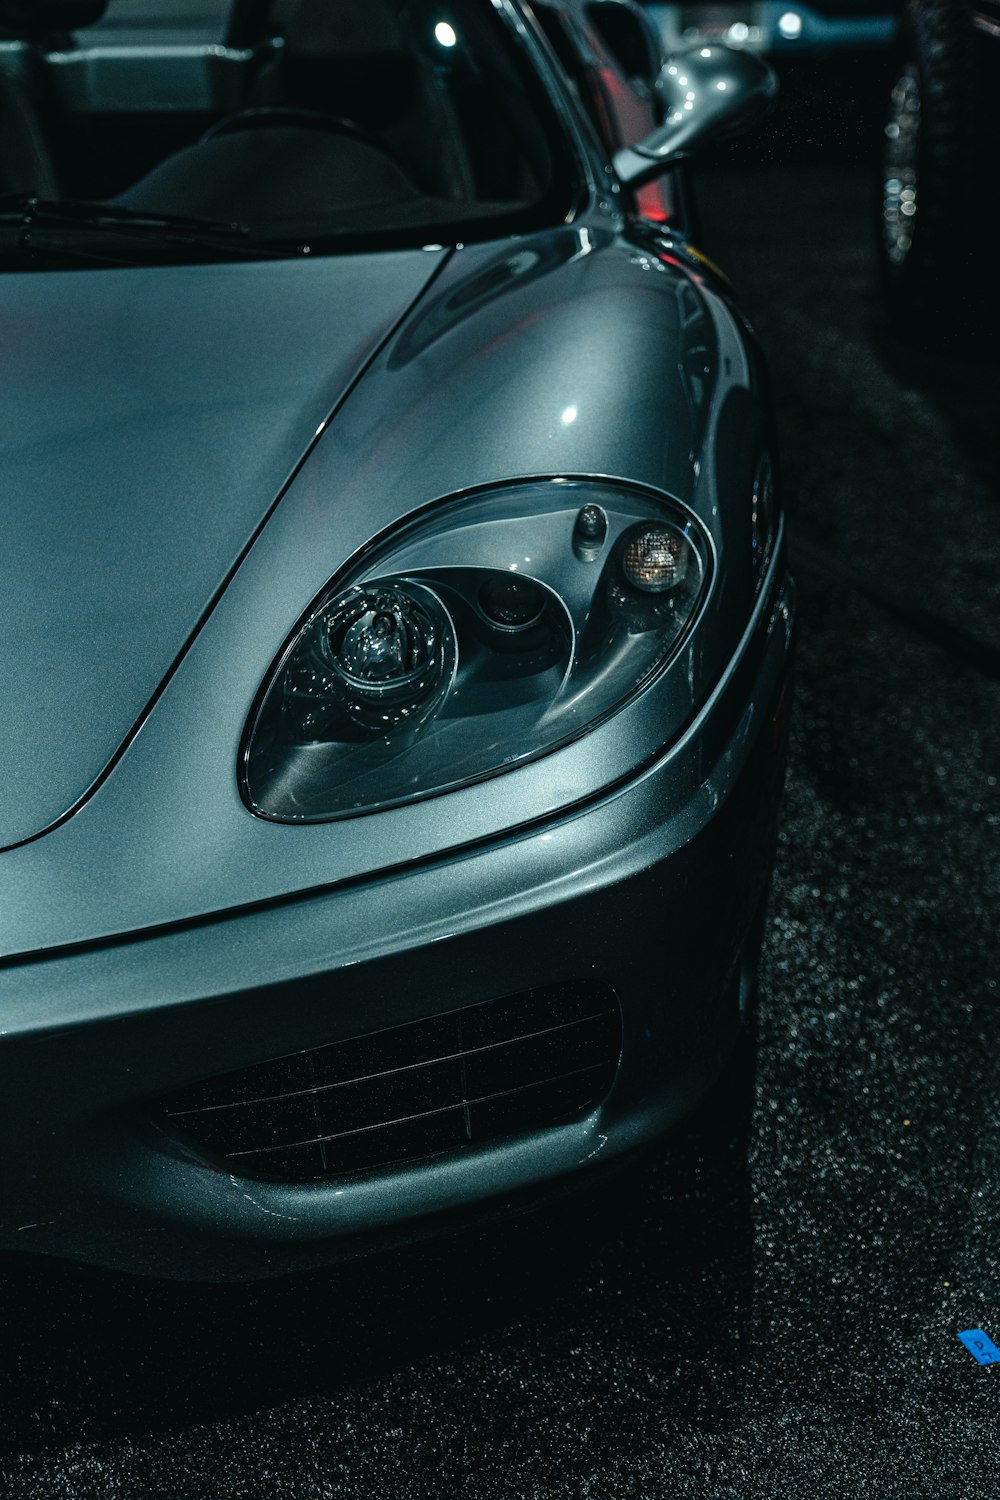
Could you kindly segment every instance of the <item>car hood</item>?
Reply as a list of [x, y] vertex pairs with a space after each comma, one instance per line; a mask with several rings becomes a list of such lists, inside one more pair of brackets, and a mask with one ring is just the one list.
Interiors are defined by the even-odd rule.
[[6, 275], [0, 281], [0, 511], [3, 539], [0, 551], [0, 848], [30, 839], [64, 815], [101, 776], [194, 634], [313, 441], [372, 354], [419, 295], [442, 260], [443, 251], [415, 251], [314, 260]]
[[[757, 367], [742, 325], [693, 257], [690, 273], [671, 248], [663, 262], [595, 214], [589, 221], [518, 239], [457, 247], [425, 293], [379, 349], [302, 464], [126, 749], [71, 818], [0, 858], [0, 969], [9, 962], [265, 907], [362, 880], [396, 879], [404, 868], [563, 816], [661, 753], [671, 719], [660, 690], [647, 692], [573, 742], [510, 773], [367, 816], [301, 826], [255, 818], [240, 795], [237, 769], [248, 715], [273, 662], [309, 603], [373, 543], [445, 499], [537, 476], [608, 476], [675, 498], [698, 514], [720, 559], [701, 624], [675, 666], [699, 701], [720, 681], [753, 607], [750, 569], [726, 562], [750, 542], [750, 482], [757, 456]], [[558, 831], [546, 846], [555, 856], [549, 900], [559, 900], [566, 848]], [[697, 788], [683, 778], [671, 785], [679, 809]], [[377, 893], [372, 896], [371, 942], [382, 941]]]

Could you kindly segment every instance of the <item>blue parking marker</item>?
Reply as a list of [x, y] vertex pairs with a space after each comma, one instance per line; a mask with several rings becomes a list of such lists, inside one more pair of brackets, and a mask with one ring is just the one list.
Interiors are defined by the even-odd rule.
[[981, 1366], [1000, 1362], [1000, 1348], [980, 1329], [971, 1329], [964, 1331], [958, 1331], [957, 1336]]

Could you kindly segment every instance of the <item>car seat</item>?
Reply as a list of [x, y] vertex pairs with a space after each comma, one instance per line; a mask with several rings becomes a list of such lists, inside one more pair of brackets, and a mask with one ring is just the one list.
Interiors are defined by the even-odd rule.
[[58, 172], [50, 145], [51, 108], [48, 104], [43, 58], [45, 50], [55, 44], [69, 45], [67, 34], [95, 23], [104, 13], [108, 0], [0, 0], [0, 39], [23, 44], [10, 50], [0, 70], [0, 193], [29, 193], [44, 197], [57, 197], [60, 189]]
[[429, 107], [425, 74], [431, 72], [415, 52], [391, 0], [299, 0], [287, 11], [281, 48], [267, 52], [274, 7], [257, 0], [240, 0], [226, 35], [264, 58], [247, 97], [247, 107], [217, 122], [198, 142], [163, 162], [114, 201], [134, 208], [250, 222], [308, 220], [311, 208], [330, 211], [382, 202], [399, 204], [422, 195], [451, 196], [456, 171], [449, 159], [448, 131], [431, 127], [422, 112]]

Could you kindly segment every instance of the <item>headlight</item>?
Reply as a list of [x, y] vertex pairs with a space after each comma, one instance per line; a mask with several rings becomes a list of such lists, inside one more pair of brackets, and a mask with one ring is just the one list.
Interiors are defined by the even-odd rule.
[[610, 481], [551, 480], [516, 485], [446, 502], [396, 531], [339, 575], [310, 610], [268, 674], [249, 726], [242, 753], [242, 785], [248, 805], [262, 816], [283, 821], [327, 820], [398, 805], [502, 772], [564, 745], [618, 710], [666, 667], [694, 620], [706, 591], [711, 551], [695, 517], [655, 495]]

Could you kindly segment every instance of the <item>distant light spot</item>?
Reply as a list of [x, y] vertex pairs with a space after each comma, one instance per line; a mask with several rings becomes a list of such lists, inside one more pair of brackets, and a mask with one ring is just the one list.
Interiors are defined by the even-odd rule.
[[436, 24], [434, 31], [434, 35], [436, 40], [442, 47], [451, 48], [457, 44], [457, 35], [454, 29], [449, 23], [442, 21]]

